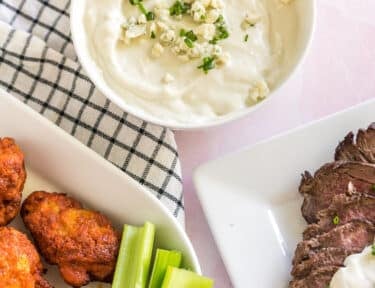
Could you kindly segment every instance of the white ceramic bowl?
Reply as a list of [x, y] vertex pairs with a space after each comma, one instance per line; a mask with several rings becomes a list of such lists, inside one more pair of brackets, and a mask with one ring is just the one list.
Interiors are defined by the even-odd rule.
[[[125, 102], [122, 97], [115, 92], [107, 83], [91, 57], [87, 46], [83, 22], [82, 20], [85, 12], [85, 5], [86, 1], [78, 0], [72, 0], [71, 7], [71, 30], [73, 42], [79, 59], [88, 76], [100, 91], [113, 102], [125, 111], [138, 117], [148, 122], [178, 130], [188, 130], [206, 128], [223, 124], [240, 118], [249, 114], [257, 109], [266, 102], [273, 98], [288, 79], [292, 76], [303, 61], [305, 57], [311, 42], [315, 24], [315, 20], [316, 4], [315, 0], [294, 0], [290, 5], [294, 6], [297, 12], [297, 32], [293, 41], [284, 41], [284, 50], [286, 51], [282, 61], [280, 69], [284, 71], [276, 86], [265, 100], [258, 104], [211, 120], [197, 123], [179, 123], [173, 120], [169, 120], [161, 119], [136, 107]], [[280, 25], [289, 16], [286, 11], [284, 15], [278, 15], [277, 11], [273, 13], [272, 24], [273, 27], [278, 27], [278, 31], [283, 39], [288, 38], [292, 25]], [[262, 0], [275, 4], [278, 0]]]

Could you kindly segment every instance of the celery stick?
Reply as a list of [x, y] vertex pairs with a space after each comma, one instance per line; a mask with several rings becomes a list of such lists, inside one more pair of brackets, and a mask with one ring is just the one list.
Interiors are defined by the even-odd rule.
[[152, 272], [148, 288], [160, 288], [163, 282], [164, 277], [167, 270], [168, 266], [176, 267], [176, 268], [180, 267], [182, 255], [181, 252], [177, 251], [169, 251], [161, 249], [157, 249]]
[[112, 285], [113, 288], [146, 288], [152, 254], [155, 231], [155, 227], [152, 223], [146, 222], [143, 227], [136, 227], [128, 225], [124, 225], [124, 228], [121, 242], [119, 254], [117, 261], [116, 268]]
[[193, 272], [181, 269], [175, 268], [170, 266], [167, 269], [163, 283], [161, 287], [162, 288], [212, 288], [214, 283], [213, 284], [213, 280], [199, 275]]

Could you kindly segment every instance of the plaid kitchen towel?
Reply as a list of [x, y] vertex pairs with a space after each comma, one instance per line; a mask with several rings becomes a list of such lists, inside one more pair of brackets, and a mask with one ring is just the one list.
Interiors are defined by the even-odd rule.
[[0, 0], [0, 87], [12, 94], [110, 161], [146, 187], [156, 195], [183, 224], [184, 219], [181, 172], [174, 136], [170, 130], [149, 124], [122, 111], [101, 94], [88, 79], [77, 60], [70, 37], [69, 22], [69, 0]]

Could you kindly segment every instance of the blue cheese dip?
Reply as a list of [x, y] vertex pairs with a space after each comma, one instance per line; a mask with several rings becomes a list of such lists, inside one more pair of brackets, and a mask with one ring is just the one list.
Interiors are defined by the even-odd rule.
[[[283, 53], [283, 43], [277, 32], [270, 29], [270, 17], [265, 3], [260, 0], [188, 0], [184, 2], [172, 0], [86, 0], [84, 23], [88, 49], [96, 66], [109, 86], [128, 103], [157, 117], [184, 123], [203, 122], [254, 105], [266, 98], [280, 75], [278, 68], [280, 59]], [[278, 5], [287, 5], [279, 1]]]

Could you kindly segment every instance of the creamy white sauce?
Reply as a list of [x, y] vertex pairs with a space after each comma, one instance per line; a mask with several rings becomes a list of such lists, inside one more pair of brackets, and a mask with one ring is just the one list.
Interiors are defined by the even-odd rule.
[[347, 257], [344, 263], [345, 267], [339, 269], [335, 274], [333, 278], [329, 287], [332, 288], [375, 288], [375, 257], [372, 253], [372, 248], [373, 247], [369, 246], [361, 253], [353, 255]]
[[[157, 117], [187, 123], [200, 122], [218, 117], [256, 104], [254, 97], [257, 93], [259, 83], [266, 83], [271, 91], [282, 76], [279, 66], [284, 53], [283, 46], [283, 41], [277, 31], [271, 27], [272, 21], [267, 5], [278, 4], [274, 2], [269, 3], [259, 0], [225, 0], [224, 14], [231, 37], [220, 42], [220, 46], [231, 56], [228, 64], [220, 68], [211, 70], [208, 74], [204, 74], [197, 66], [201, 65], [202, 59], [194, 59], [185, 63], [176, 58], [170, 50], [166, 50], [159, 58], [155, 59], [151, 52], [155, 41], [146, 36], [142, 37], [126, 45], [120, 41], [124, 19], [132, 15], [139, 16], [140, 12], [136, 7], [129, 5], [129, 0], [86, 0], [86, 12], [83, 20], [87, 41], [87, 46], [92, 58], [109, 87], [118, 94], [128, 103], [140, 109]], [[249, 29], [246, 33], [240, 28], [247, 11], [254, 11], [260, 15], [260, 20], [253, 29]], [[169, 8], [176, 0], [148, 0], [143, 2], [147, 9], [152, 9], [158, 2], [165, 2]], [[179, 21], [172, 19], [171, 23], [177, 27], [189, 27], [193, 24], [184, 18]], [[285, 23], [293, 24], [295, 20], [285, 19]], [[249, 34], [248, 41], [244, 41], [245, 34]]]

